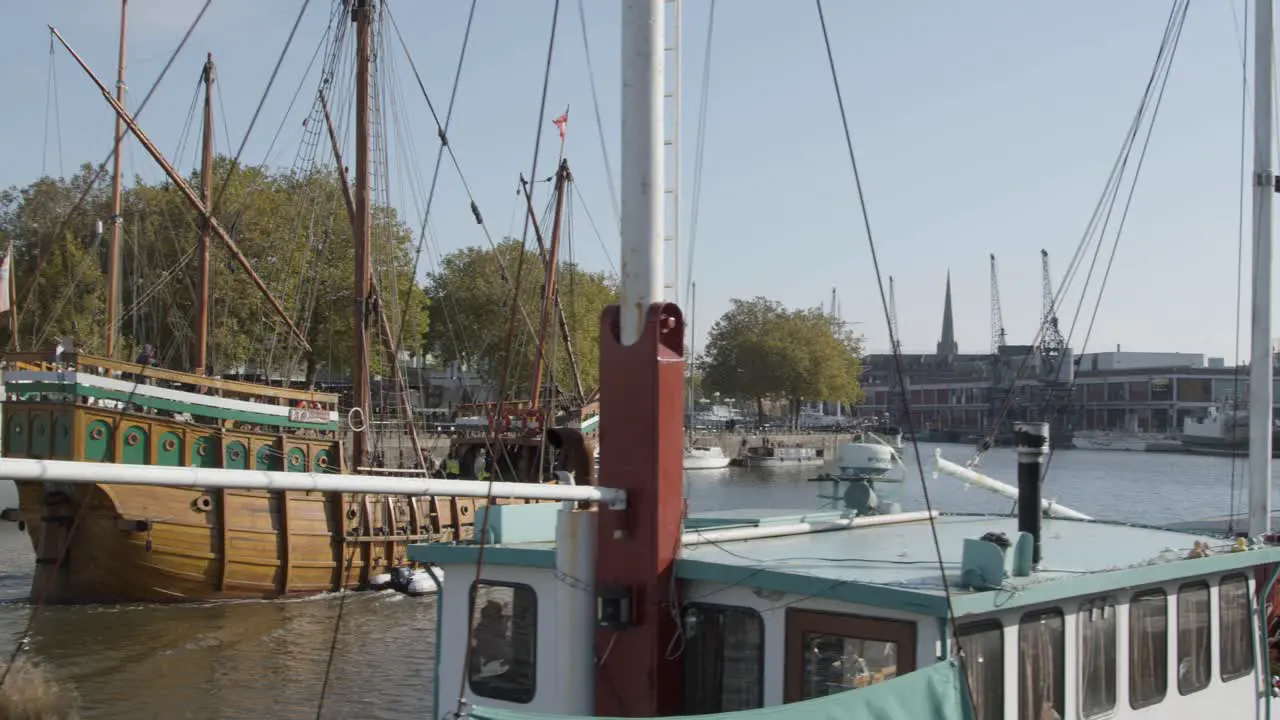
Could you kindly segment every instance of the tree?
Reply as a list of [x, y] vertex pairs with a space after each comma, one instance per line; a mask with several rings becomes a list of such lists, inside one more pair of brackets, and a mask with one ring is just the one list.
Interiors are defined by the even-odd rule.
[[[322, 167], [274, 172], [264, 167], [234, 167], [229, 159], [219, 157], [214, 166], [215, 215], [308, 340], [313, 352], [305, 356], [273, 309], [216, 236], [211, 243], [210, 368], [224, 374], [250, 367], [263, 374], [291, 376], [303, 366], [310, 381], [323, 365], [335, 373], [349, 372], [353, 361], [354, 297], [353, 234], [335, 169]], [[17, 259], [16, 286], [24, 350], [57, 334], [74, 334], [78, 347], [98, 353], [105, 349], [107, 234], [109, 230], [109, 198], [99, 182], [78, 212], [70, 213], [92, 174], [88, 166], [68, 181], [48, 178], [0, 193], [0, 240], [14, 239]], [[164, 366], [193, 368], [199, 217], [171, 182], [146, 183], [137, 177], [122, 200], [121, 353], [128, 360], [143, 343], [155, 345]], [[373, 264], [393, 333], [409, 348], [419, 349], [426, 332], [426, 296], [414, 281], [411, 233], [391, 207], [373, 208]], [[376, 316], [371, 326], [375, 373], [386, 367]], [[98, 217], [108, 224], [100, 241], [93, 238], [92, 226]], [[198, 174], [193, 172], [188, 182], [198, 188]]]
[[[526, 399], [530, 393], [546, 268], [533, 242], [521, 252], [521, 241], [508, 238], [493, 248], [467, 247], [443, 257], [438, 271], [427, 278], [427, 294], [431, 299], [429, 329], [424, 351], [443, 363], [472, 367], [497, 388], [504, 384], [509, 398]], [[598, 385], [600, 317], [604, 307], [617, 301], [617, 280], [604, 273], [588, 271], [573, 263], [562, 263], [558, 270], [558, 291], [586, 396]], [[543, 380], [553, 379], [564, 392], [575, 390], [566, 349], [553, 311], [548, 325]], [[518, 301], [513, 307], [512, 296], [519, 275]], [[514, 308], [514, 328], [508, 336]]]
[[730, 309], [712, 326], [704, 355], [699, 364], [705, 391], [755, 400], [759, 418], [763, 419], [764, 399], [788, 399], [792, 421], [797, 420], [801, 403], [812, 400], [838, 400], [852, 403], [860, 399], [861, 340], [818, 309], [789, 311], [775, 301], [758, 297], [750, 301], [732, 300]]

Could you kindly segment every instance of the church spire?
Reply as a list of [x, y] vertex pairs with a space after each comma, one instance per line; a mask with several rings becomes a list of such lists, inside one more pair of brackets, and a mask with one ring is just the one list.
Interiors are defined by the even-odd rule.
[[941, 338], [937, 345], [937, 354], [939, 361], [943, 364], [950, 364], [951, 360], [958, 354], [958, 346], [955, 340], [952, 306], [950, 275], [948, 270], [947, 275]]

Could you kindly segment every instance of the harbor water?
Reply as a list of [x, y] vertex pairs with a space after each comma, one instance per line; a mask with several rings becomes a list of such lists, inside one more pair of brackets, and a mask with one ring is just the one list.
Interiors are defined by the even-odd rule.
[[[44, 607], [37, 613], [21, 655], [75, 695], [82, 719], [189, 718], [203, 720], [258, 717], [315, 718], [331, 650], [333, 667], [324, 699], [324, 718], [431, 718], [435, 645], [435, 599], [413, 599], [390, 591], [272, 602], [242, 602], [170, 606], [137, 605]], [[1071, 450], [1053, 455], [1046, 475], [1044, 496], [1096, 517], [1154, 524], [1244, 511], [1245, 461], [1202, 456]], [[806, 482], [821, 468], [733, 469], [688, 472], [685, 489], [692, 511], [727, 508], [820, 508], [819, 484]], [[0, 651], [6, 656], [23, 640], [33, 609], [26, 599], [34, 561], [29, 544], [13, 523], [0, 523]], [[973, 456], [972, 447], [921, 445], [932, 505], [945, 511], [1009, 513], [1011, 501], [944, 476], [932, 479], [933, 450], [942, 447], [944, 458], [963, 464]], [[996, 448], [983, 457], [979, 470], [1014, 484], [1016, 459], [1012, 449]], [[925, 504], [912, 453], [908, 450], [908, 480], [901, 495], [904, 509], [923, 509]], [[453, 702], [457, 688], [441, 689], [441, 702]]]

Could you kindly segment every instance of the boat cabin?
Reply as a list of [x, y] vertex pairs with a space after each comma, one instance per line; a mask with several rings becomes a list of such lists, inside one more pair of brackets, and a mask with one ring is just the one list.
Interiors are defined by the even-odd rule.
[[[1259, 639], [1259, 594], [1274, 583], [1280, 548], [1247, 545], [1209, 536], [1108, 522], [1044, 519], [1043, 560], [1030, 568], [1030, 535], [1018, 532], [1016, 517], [944, 514], [933, 519], [946, 573], [940, 574], [928, 512], [854, 516], [849, 512], [750, 510], [687, 516], [675, 573], [681, 585], [679, 633], [669, 648], [682, 659], [684, 714], [747, 713], [775, 718], [837, 717], [972, 718], [976, 720], [1094, 718], [1253, 717], [1262, 708], [1270, 670]], [[592, 584], [596, 512], [545, 505], [497, 507], [477, 581], [477, 545], [413, 545], [410, 556], [443, 569], [438, 621], [435, 718], [453, 717], [462, 686], [471, 718], [514, 719], [532, 713], [591, 717], [596, 695], [594, 667], [609, 663], [608, 651], [596, 658], [597, 598]]]

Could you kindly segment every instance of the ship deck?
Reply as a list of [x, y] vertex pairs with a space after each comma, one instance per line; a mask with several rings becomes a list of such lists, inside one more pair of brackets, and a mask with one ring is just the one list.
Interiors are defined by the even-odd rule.
[[[1102, 521], [1044, 519], [1042, 527], [1043, 562], [1029, 577], [1007, 577], [1001, 589], [988, 591], [965, 589], [960, 578], [964, 541], [992, 532], [1016, 536], [1017, 519], [1006, 515], [940, 515], [934, 523], [943, 560], [941, 573], [929, 521], [916, 521], [776, 537], [685, 545], [675, 568], [681, 580], [743, 586], [882, 607], [892, 607], [940, 617], [947, 615], [947, 590], [957, 617], [1054, 601], [1059, 599], [1280, 562], [1280, 548], [1267, 547], [1236, 553], [1231, 541], [1220, 536]], [[685, 532], [832, 520], [841, 517], [840, 513], [777, 509], [748, 509], [697, 514], [686, 519]], [[545, 535], [537, 541], [489, 545], [484, 552], [486, 564], [550, 568], [555, 566], [555, 544]], [[414, 546], [409, 554], [417, 561], [445, 564], [473, 564], [479, 547], [472, 545]], [[1210, 549], [1208, 557], [1189, 559], [1195, 544], [1204, 542]]]

